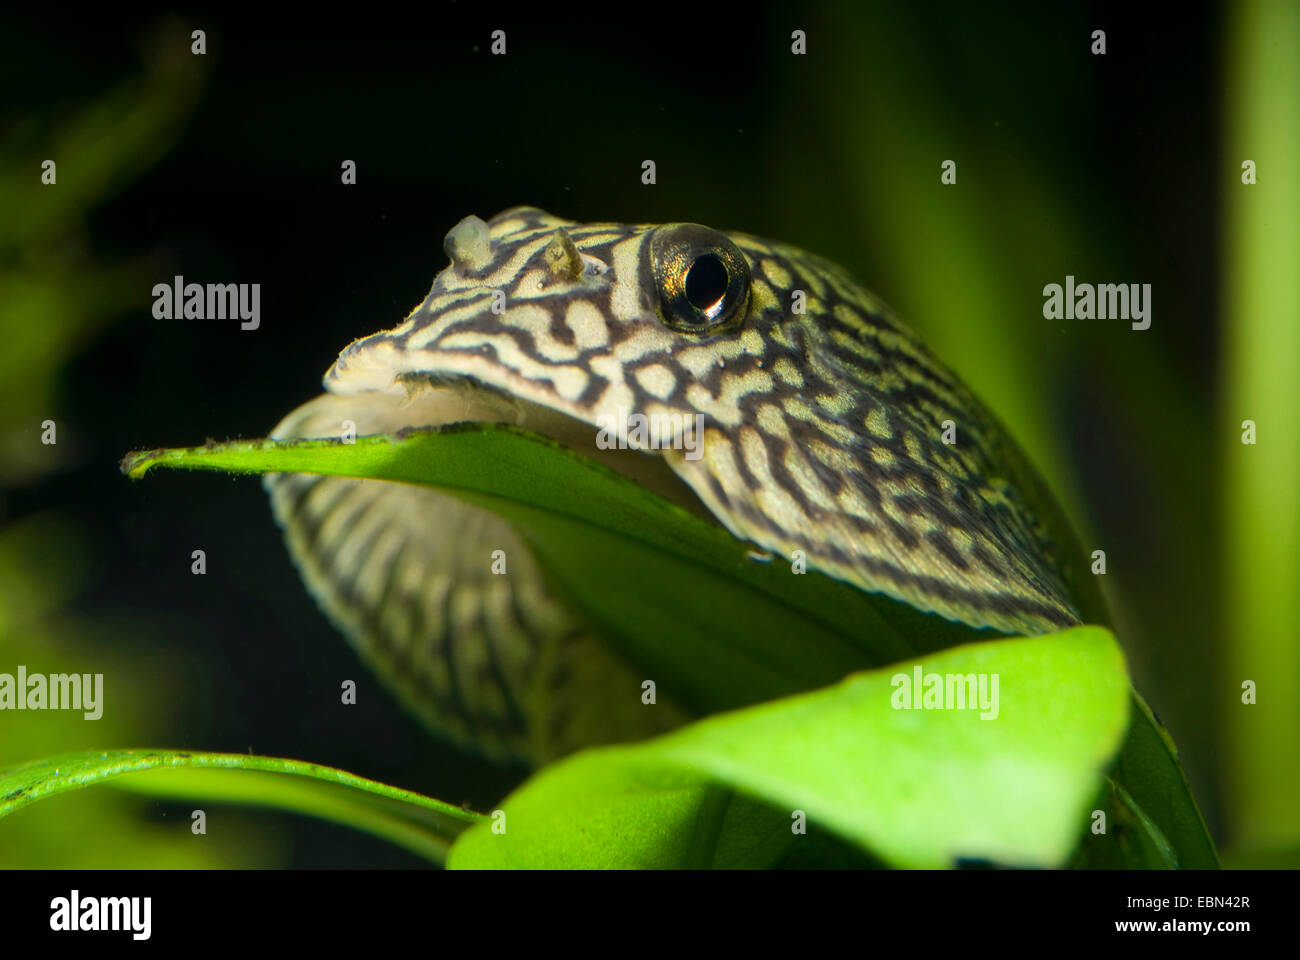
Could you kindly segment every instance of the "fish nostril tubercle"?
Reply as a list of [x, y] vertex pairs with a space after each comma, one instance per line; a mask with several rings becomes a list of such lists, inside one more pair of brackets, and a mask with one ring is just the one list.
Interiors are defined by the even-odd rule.
[[488, 225], [479, 217], [471, 215], [464, 218], [448, 232], [444, 241], [444, 249], [454, 266], [462, 270], [479, 271], [491, 261], [491, 244]]

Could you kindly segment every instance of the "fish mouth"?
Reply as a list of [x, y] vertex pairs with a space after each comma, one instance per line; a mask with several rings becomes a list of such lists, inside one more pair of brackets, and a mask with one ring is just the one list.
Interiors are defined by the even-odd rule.
[[658, 451], [613, 448], [598, 443], [599, 429], [557, 408], [516, 396], [503, 387], [483, 381], [472, 374], [442, 370], [402, 369], [368, 362], [363, 365], [336, 363], [324, 379], [328, 391], [294, 410], [277, 425], [269, 436], [274, 440], [337, 438], [350, 431], [354, 436], [392, 435], [404, 430], [435, 428], [456, 424], [508, 424], [542, 436], [633, 481], [653, 493], [714, 524], [713, 515]]

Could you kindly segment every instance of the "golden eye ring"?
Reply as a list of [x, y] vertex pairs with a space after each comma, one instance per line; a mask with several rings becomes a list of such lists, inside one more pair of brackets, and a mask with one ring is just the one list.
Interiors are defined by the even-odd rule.
[[739, 326], [747, 311], [750, 289], [750, 271], [747, 261], [736, 246], [723, 234], [697, 224], [677, 224], [656, 229], [650, 243], [650, 256], [656, 288], [659, 294], [659, 312], [665, 324], [674, 330], [695, 335], [718, 332]]

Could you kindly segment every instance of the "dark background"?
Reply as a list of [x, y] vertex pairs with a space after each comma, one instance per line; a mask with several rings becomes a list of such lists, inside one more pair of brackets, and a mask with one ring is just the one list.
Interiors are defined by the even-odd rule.
[[[441, 238], [461, 217], [527, 203], [579, 221], [695, 221], [779, 238], [840, 261], [893, 306], [1004, 416], [1066, 500], [1088, 543], [1103, 542], [1113, 571], [1106, 583], [1135, 676], [1173, 732], [1216, 838], [1232, 833], [1219, 808], [1211, 688], [1218, 597], [1213, 566], [1190, 561], [1214, 554], [1214, 473], [1203, 468], [1218, 367], [1218, 11], [1196, 2], [1178, 8], [1018, 4], [996, 10], [970, 5], [574, 5], [510, 11], [469, 4], [431, 4], [386, 16], [128, 12], [99, 19], [9, 16], [0, 43], [5, 139], [11, 156], [58, 156], [61, 184], [94, 145], [71, 137], [88, 105], [120, 94], [124, 106], [100, 136], [137, 129], [130, 103], [155, 104], [161, 132], [141, 136], [140, 155], [39, 244], [29, 236], [7, 267], [60, 263], [74, 303], [99, 317], [67, 334], [49, 367], [48, 413], [60, 426], [58, 458], [10, 473], [3, 520], [36, 523], [24, 558], [57, 582], [75, 555], [78, 578], [58, 608], [70, 649], [124, 666], [107, 680], [110, 697], [130, 699], [137, 713], [102, 746], [159, 745], [304, 758], [488, 810], [518, 778], [436, 742], [399, 712], [313, 605], [292, 568], [257, 481], [163, 471], [132, 483], [116, 472], [126, 450], [264, 435], [283, 414], [319, 391], [319, 378], [350, 339], [397, 324], [445, 264]], [[245, 839], [212, 837], [219, 862], [305, 865], [419, 864], [384, 843], [320, 822], [262, 812], [241, 815]], [[1043, 321], [1041, 286], [1069, 274], [1083, 280], [1153, 283], [1155, 320], [1138, 351], [1125, 323]], [[235, 321], [155, 321], [150, 287], [178, 273], [193, 281], [261, 283], [262, 328], [244, 333]], [[1009, 277], [1016, 296], [998, 328], [929, 310], [935, 291], [962, 282], [953, 258], [973, 252], [985, 258], [975, 274]], [[917, 196], [937, 197], [940, 160], [959, 160], [958, 189], [977, 198], [952, 214], [970, 232], [964, 246]], [[33, 760], [57, 734], [0, 743], [0, 761]], [[118, 264], [131, 279], [109, 293], [83, 278], [89, 264]], [[63, 725], [69, 750], [99, 745], [83, 726], [53, 715], [30, 721]], [[189, 808], [152, 803], [144, 815], [157, 827]], [[935, 132], [943, 152], [907, 167], [923, 138]], [[358, 680], [359, 705], [338, 704], [340, 679]], [[207, 30], [207, 57], [189, 57], [189, 30]], [[508, 55], [489, 56], [490, 32], [507, 30]], [[808, 30], [808, 56], [790, 55], [793, 28]], [[1087, 53], [1094, 28], [1107, 30], [1107, 56]], [[207, 576], [189, 574], [194, 548], [207, 551]], [[341, 161], [357, 162], [357, 186], [340, 185]], [[641, 184], [642, 160], [657, 161], [658, 184]], [[76, 866], [73, 853], [26, 851]]]

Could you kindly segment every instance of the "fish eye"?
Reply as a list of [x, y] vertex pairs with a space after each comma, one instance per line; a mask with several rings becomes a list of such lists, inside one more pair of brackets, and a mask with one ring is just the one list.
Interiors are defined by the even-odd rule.
[[655, 232], [650, 245], [650, 254], [655, 282], [658, 289], [660, 314], [666, 325], [678, 331], [696, 334], [715, 332], [738, 325], [744, 318], [749, 297], [750, 277], [748, 264], [738, 248], [723, 234], [700, 225], [682, 224], [661, 228]]

